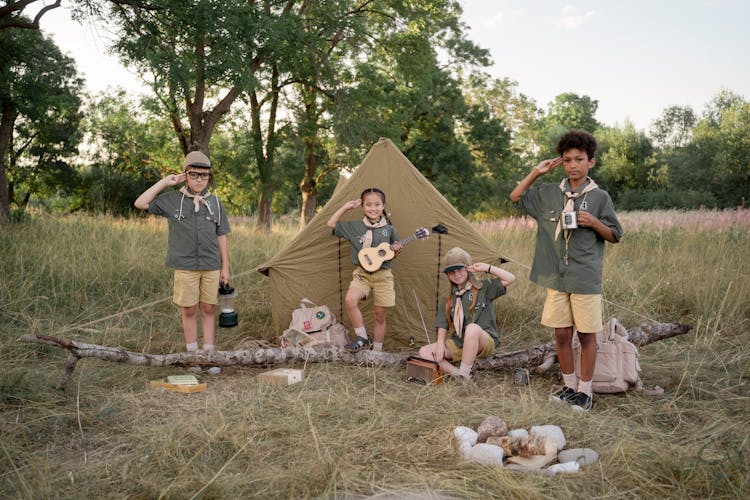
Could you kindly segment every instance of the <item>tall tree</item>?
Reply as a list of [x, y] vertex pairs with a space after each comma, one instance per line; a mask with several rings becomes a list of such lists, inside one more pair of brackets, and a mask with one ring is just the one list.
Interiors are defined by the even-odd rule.
[[54, 43], [45, 37], [37, 30], [8, 29], [0, 31], [0, 225], [9, 223], [14, 170], [26, 166], [26, 173], [16, 172], [19, 178], [35, 169], [33, 176], [46, 169], [65, 167], [64, 158], [73, 152], [78, 141], [77, 126], [79, 119], [80, 94], [83, 86], [82, 80], [78, 77], [73, 60], [63, 55]]
[[[11, 28], [31, 29], [38, 30], [40, 26], [40, 20], [49, 11], [61, 6], [61, 0], [57, 0], [49, 4], [43, 0], [5, 0], [0, 7], [0, 30]], [[33, 19], [31, 19], [23, 13], [28, 7], [39, 8]]]
[[653, 124], [651, 128], [650, 133], [657, 145], [667, 148], [674, 149], [685, 146], [690, 142], [692, 130], [697, 120], [696, 116], [691, 107], [674, 105], [667, 108], [663, 111], [661, 115]]

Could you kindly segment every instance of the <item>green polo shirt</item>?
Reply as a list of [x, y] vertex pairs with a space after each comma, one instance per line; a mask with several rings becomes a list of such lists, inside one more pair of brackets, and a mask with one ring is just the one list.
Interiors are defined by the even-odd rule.
[[[473, 291], [469, 291], [458, 297], [454, 297], [454, 301], [460, 298], [464, 313], [464, 318], [463, 330], [471, 323], [475, 323], [479, 326], [493, 338], [496, 347], [499, 343], [499, 334], [497, 330], [495, 313], [493, 305], [493, 301], [507, 292], [506, 288], [499, 279], [490, 279], [488, 280], [480, 280], [483, 286], [478, 291], [478, 296], [474, 311], [474, 319], [470, 318], [469, 311], [473, 297], [472, 295]], [[435, 328], [441, 328], [448, 329], [448, 325], [445, 308], [446, 301], [443, 300], [442, 305], [439, 309], [435, 321]], [[455, 330], [451, 337], [459, 349], [463, 347], [463, 332], [460, 338]], [[456, 291], [457, 287], [453, 284], [450, 289], [453, 295]], [[450, 314], [452, 318], [452, 310]]]
[[168, 243], [166, 267], [183, 270], [221, 270], [222, 263], [217, 237], [230, 232], [229, 221], [223, 206], [216, 196], [210, 195], [206, 200], [211, 207], [213, 215], [202, 202], [199, 206], [199, 211], [195, 212], [193, 199], [185, 196], [178, 191], [167, 191], [156, 197], [148, 206], [149, 213], [166, 217], [168, 221]]
[[[355, 221], [338, 221], [333, 231], [334, 235], [349, 241], [351, 252], [350, 256], [352, 264], [359, 265], [358, 254], [362, 247], [361, 240], [365, 233], [369, 230], [361, 220]], [[392, 225], [388, 224], [382, 227], [372, 229], [373, 235], [372, 246], [375, 247], [384, 242], [391, 244], [397, 241], [396, 229]], [[381, 269], [387, 269], [391, 268], [392, 261], [386, 261], [381, 264]]]
[[[537, 233], [535, 253], [530, 278], [534, 283], [563, 292], [582, 294], [602, 294], [602, 272], [605, 241], [593, 229], [580, 227], [573, 229], [568, 244], [568, 260], [565, 264], [565, 239], [562, 231], [555, 241], [555, 231], [565, 203], [565, 196], [558, 184], [548, 183], [540, 183], [533, 186], [522, 195], [518, 205], [537, 221]], [[575, 211], [586, 210], [611, 229], [616, 240], [620, 240], [623, 230], [617, 218], [612, 201], [608, 193], [601, 189], [595, 189], [574, 200]], [[586, 185], [578, 187], [579, 192]]]

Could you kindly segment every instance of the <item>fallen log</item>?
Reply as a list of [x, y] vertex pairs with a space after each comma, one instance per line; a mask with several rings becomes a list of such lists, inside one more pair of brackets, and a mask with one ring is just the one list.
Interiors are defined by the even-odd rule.
[[[119, 348], [81, 342], [44, 335], [25, 334], [18, 339], [23, 342], [45, 344], [68, 350], [68, 356], [57, 388], [63, 388], [72, 374], [78, 361], [83, 358], [93, 358], [139, 366], [163, 367], [168, 366], [188, 367], [192, 366], [209, 367], [217, 366], [222, 367], [230, 366], [263, 367], [287, 363], [338, 362], [363, 366], [395, 366], [404, 365], [408, 356], [415, 353], [408, 354], [367, 351], [352, 353], [332, 345], [314, 349], [294, 348], [269, 348], [241, 349], [233, 351], [187, 352], [160, 354], [138, 353]], [[500, 370], [534, 366], [554, 363], [555, 352], [554, 341], [523, 350], [507, 353], [498, 353], [477, 361], [476, 368]], [[690, 330], [690, 326], [677, 323], [652, 323], [640, 325], [628, 331], [631, 342], [639, 346], [686, 333]]]

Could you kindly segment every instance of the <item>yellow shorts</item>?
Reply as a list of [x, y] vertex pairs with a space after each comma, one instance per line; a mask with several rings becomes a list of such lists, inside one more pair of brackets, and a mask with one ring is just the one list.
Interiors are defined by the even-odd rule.
[[[449, 351], [454, 362], [462, 360], [462, 349], [457, 346], [453, 338], [448, 338], [445, 343], [445, 348]], [[479, 358], [484, 358], [490, 356], [494, 350], [495, 346], [494, 339], [486, 332], [484, 332], [485, 341], [483, 349], [477, 356]]]
[[174, 275], [174, 291], [173, 302], [177, 305], [183, 307], [191, 307], [199, 303], [214, 304], [218, 304], [218, 292], [220, 276], [220, 270], [203, 271], [181, 270], [175, 270]]
[[593, 333], [603, 330], [602, 313], [602, 300], [600, 294], [572, 294], [552, 289], [548, 289], [541, 320], [542, 325], [554, 328], [564, 328], [575, 326], [578, 332]]
[[374, 298], [374, 305], [381, 307], [391, 307], [395, 306], [395, 291], [393, 275], [390, 269], [380, 269], [371, 273], [357, 266], [353, 272], [350, 286], [362, 291], [367, 298], [372, 291]]

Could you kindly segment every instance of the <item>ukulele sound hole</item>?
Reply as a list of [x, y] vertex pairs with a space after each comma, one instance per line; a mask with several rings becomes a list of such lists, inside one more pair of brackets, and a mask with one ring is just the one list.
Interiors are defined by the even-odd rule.
[[378, 251], [378, 255], [381, 257], [385, 256], [386, 254], [385, 250], [382, 250], [382, 249]]

